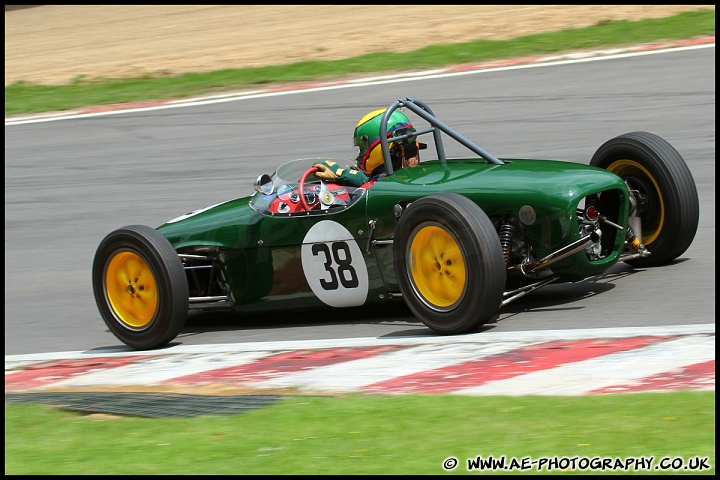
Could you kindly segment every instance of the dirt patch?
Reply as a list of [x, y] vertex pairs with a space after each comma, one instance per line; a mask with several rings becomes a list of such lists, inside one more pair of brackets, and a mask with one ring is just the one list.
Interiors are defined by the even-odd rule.
[[171, 74], [282, 64], [306, 60], [333, 60], [382, 51], [404, 52], [434, 44], [453, 43], [481, 39], [504, 39], [529, 34], [595, 25], [606, 21], [657, 18], [704, 8], [715, 9], [714, 5], [580, 5], [534, 6], [456, 5], [431, 6], [333, 5], [273, 5], [207, 6], [107, 5], [103, 6], [50, 5], [27, 8], [5, 7], [5, 85], [22, 80], [42, 84], [65, 84], [81, 76], [119, 77], [165, 72]]

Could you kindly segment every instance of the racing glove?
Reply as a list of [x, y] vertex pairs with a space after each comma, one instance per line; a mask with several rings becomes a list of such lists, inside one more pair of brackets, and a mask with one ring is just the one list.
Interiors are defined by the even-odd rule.
[[314, 164], [313, 166], [319, 169], [315, 173], [315, 177], [325, 181], [335, 182], [336, 183], [347, 186], [359, 187], [368, 181], [369, 177], [360, 171], [353, 168], [344, 168], [333, 161], [324, 161]]
[[325, 181], [335, 181], [337, 178], [336, 170], [341, 171], [339, 167], [336, 162], [330, 161], [323, 161], [312, 165], [319, 170], [315, 173], [315, 177]]

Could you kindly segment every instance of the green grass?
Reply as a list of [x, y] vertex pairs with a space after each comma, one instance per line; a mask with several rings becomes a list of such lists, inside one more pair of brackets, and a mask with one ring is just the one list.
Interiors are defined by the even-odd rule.
[[442, 461], [455, 456], [460, 463], [453, 473], [468, 473], [466, 460], [489, 456], [534, 460], [545, 457], [621, 459], [632, 457], [654, 457], [653, 468], [665, 457], [688, 460], [706, 456], [710, 470], [676, 472], [659, 470], [599, 471], [530, 469], [496, 473], [596, 473], [692, 473], [715, 474], [715, 392], [680, 392], [569, 397], [503, 397], [427, 396], [422, 395], [318, 397], [289, 396], [274, 405], [232, 416], [150, 419], [127, 417], [97, 418], [44, 406], [24, 404], [5, 404], [5, 474], [443, 474]]
[[25, 82], [17, 82], [5, 87], [5, 116], [52, 111], [59, 111], [82, 107], [183, 98], [299, 81], [325, 81], [351, 75], [427, 69], [456, 64], [471, 63], [541, 54], [545, 55], [575, 50], [603, 48], [665, 40], [685, 39], [702, 36], [715, 36], [715, 9], [708, 9], [682, 13], [671, 17], [638, 21], [607, 22], [587, 28], [533, 35], [499, 41], [483, 40], [446, 45], [431, 46], [407, 53], [380, 52], [336, 61], [306, 61], [288, 65], [172, 75], [161, 71], [155, 74], [129, 78], [99, 78], [91, 76], [91, 71], [66, 85], [38, 85]]

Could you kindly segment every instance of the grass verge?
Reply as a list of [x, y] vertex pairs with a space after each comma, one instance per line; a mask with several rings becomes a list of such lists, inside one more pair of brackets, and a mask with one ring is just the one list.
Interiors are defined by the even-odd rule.
[[68, 85], [39, 85], [26, 82], [17, 82], [5, 87], [5, 116], [66, 110], [83, 107], [184, 98], [291, 82], [320, 81], [360, 74], [383, 73], [433, 68], [456, 64], [471, 63], [541, 54], [554, 54], [562, 52], [707, 36], [715, 36], [715, 10], [709, 9], [686, 12], [670, 17], [637, 21], [624, 21], [608, 22], [585, 28], [526, 36], [508, 40], [481, 40], [455, 44], [431, 46], [407, 53], [380, 52], [336, 61], [308, 61], [279, 66], [224, 70], [213, 72], [169, 75], [165, 72], [129, 78], [100, 78], [87, 75], [79, 77]]
[[[443, 462], [453, 456], [459, 463], [452, 473], [469, 474], [467, 459], [485, 458], [525, 460], [528, 469], [500, 470], [493, 473], [523, 474], [572, 473], [644, 473], [715, 474], [715, 392], [689, 392], [643, 393], [572, 397], [488, 397], [405, 395], [351, 395], [340, 397], [287, 396], [279, 403], [238, 415], [155, 419], [85, 415], [32, 404], [5, 404], [5, 474], [14, 474], [334, 474], [443, 474]], [[631, 462], [624, 468], [612, 468], [633, 458], [654, 458], [646, 471]], [[597, 470], [581, 469], [582, 459], [594, 459]], [[679, 470], [661, 468], [674, 462]], [[698, 464], [711, 467], [697, 470]]]

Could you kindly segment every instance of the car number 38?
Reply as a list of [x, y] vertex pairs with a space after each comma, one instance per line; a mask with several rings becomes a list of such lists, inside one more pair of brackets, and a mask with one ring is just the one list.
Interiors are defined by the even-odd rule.
[[304, 275], [314, 294], [324, 303], [333, 307], [347, 307], [363, 305], [366, 301], [369, 287], [368, 272], [362, 252], [348, 230], [338, 223], [328, 220], [323, 220], [314, 225], [305, 236], [302, 247], [301, 254]]

